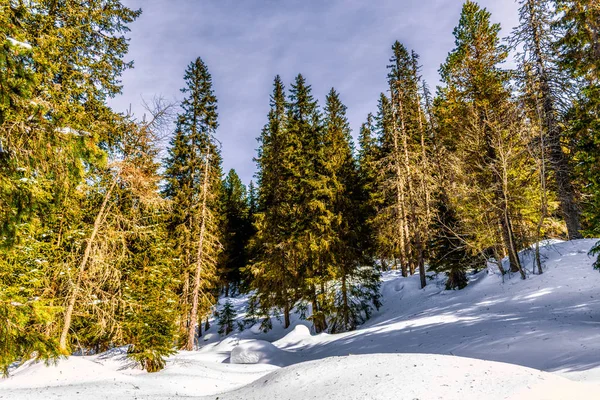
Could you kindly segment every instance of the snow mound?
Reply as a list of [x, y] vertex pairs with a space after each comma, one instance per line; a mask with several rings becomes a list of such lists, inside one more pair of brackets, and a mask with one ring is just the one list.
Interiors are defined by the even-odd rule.
[[308, 327], [302, 324], [298, 324], [286, 335], [282, 338], [273, 343], [279, 348], [286, 347], [291, 347], [298, 344], [310, 339], [312, 336]]
[[47, 366], [44, 362], [28, 361], [14, 371], [9, 379], [4, 382], [7, 386], [17, 387], [22, 386], [28, 387], [57, 386], [72, 384], [74, 382], [80, 383], [111, 380], [122, 377], [122, 375], [99, 363], [86, 358], [77, 356], [73, 356], [67, 359], [60, 359], [53, 365]]
[[261, 400], [268, 398], [295, 400], [312, 398], [337, 399], [447, 399], [526, 399], [561, 399], [576, 398], [582, 400], [600, 398], [600, 390], [553, 374], [514, 365], [452, 356], [421, 354], [372, 354], [357, 356], [333, 357], [321, 360], [302, 363], [275, 371], [240, 389], [219, 396], [220, 400], [234, 399]]
[[230, 360], [230, 364], [267, 364], [279, 366], [286, 366], [298, 361], [293, 353], [282, 350], [269, 342], [261, 340], [244, 340], [231, 351]]

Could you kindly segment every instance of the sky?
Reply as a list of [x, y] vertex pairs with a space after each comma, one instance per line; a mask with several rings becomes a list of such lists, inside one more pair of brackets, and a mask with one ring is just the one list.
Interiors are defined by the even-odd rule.
[[[314, 96], [322, 107], [327, 92], [334, 86], [348, 109], [348, 118], [355, 137], [369, 112], [375, 112], [379, 93], [386, 91], [386, 78], [392, 44], [396, 39], [420, 55], [423, 77], [433, 89], [438, 83], [438, 69], [454, 46], [453, 30], [458, 21], [463, 0], [122, 0], [127, 7], [143, 9], [141, 17], [131, 25], [129, 53], [125, 59], [134, 61], [134, 69], [126, 71], [122, 76], [123, 92], [109, 103], [117, 111], [131, 110], [139, 117], [143, 112], [142, 102], [159, 95], [169, 101], [182, 100], [183, 74], [188, 64], [200, 56], [206, 62], [213, 79], [213, 88], [218, 100], [219, 122], [217, 136], [222, 143], [223, 171], [234, 168], [246, 184], [253, 178], [256, 168], [253, 158], [256, 153], [257, 139], [266, 121], [274, 76], [279, 74], [288, 87], [298, 73], [302, 73], [312, 87]], [[502, 35], [507, 36], [518, 21], [516, 0], [480, 0], [479, 4], [487, 8], [492, 14], [492, 21], [502, 24]]]

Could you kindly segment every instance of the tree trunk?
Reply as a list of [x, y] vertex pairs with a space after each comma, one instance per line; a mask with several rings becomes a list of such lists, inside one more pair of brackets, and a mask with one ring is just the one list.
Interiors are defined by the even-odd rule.
[[418, 259], [419, 271], [421, 288], [425, 287], [427, 283], [426, 280], [426, 276], [424, 258], [423, 251], [421, 248], [419, 251], [419, 261]]
[[[540, 217], [536, 229], [535, 263], [538, 269], [538, 274], [542, 274], [543, 272], [540, 253], [541, 230], [545, 219], [547, 215], [547, 207], [546, 164], [545, 153], [546, 155], [546, 149], [544, 136], [542, 128], [540, 130], [540, 178], [541, 192], [540, 199], [541, 203], [540, 208]], [[534, 272], [535, 274], [535, 267]]]
[[394, 111], [394, 91], [392, 87], [391, 93], [392, 113], [393, 144], [394, 146], [394, 159], [396, 178], [395, 176], [396, 196], [396, 221], [398, 229], [399, 251], [400, 249], [399, 255], [403, 278], [408, 276], [407, 253], [409, 248], [407, 239], [409, 235], [408, 232], [408, 227], [406, 224], [406, 213], [404, 208], [405, 200], [405, 196], [402, 181], [403, 173], [402, 175], [400, 156], [400, 147], [398, 141], [398, 134], [396, 124], [396, 115]]
[[503, 216], [501, 219], [501, 224], [503, 240], [508, 253], [510, 268], [511, 272], [520, 272], [522, 279], [526, 279], [526, 276], [521, 266], [521, 265], [516, 248], [516, 246], [510, 218], [508, 214], [508, 210], [505, 208], [503, 211]]
[[345, 272], [342, 276], [342, 281], [341, 285], [342, 295], [343, 306], [342, 311], [342, 317], [344, 324], [343, 331], [347, 330], [350, 325], [349, 316], [348, 298], [347, 294], [346, 279], [346, 275]]
[[284, 308], [284, 329], [286, 329], [291, 325], [290, 318], [290, 307], [288, 302], [286, 301]]
[[188, 327], [188, 337], [185, 349], [189, 351], [193, 350], [196, 337], [196, 328], [198, 316], [198, 310], [200, 286], [200, 281], [203, 259], [203, 251], [207, 214], [207, 197], [209, 177], [209, 152], [207, 151], [205, 163], [204, 173], [203, 194], [201, 214], [202, 222], [201, 220], [200, 236], [198, 246], [194, 284], [192, 298], [192, 307], [190, 317], [190, 323]]
[[68, 334], [71, 324], [73, 311], [85, 270], [89, 261], [90, 256], [94, 241], [100, 228], [111, 195], [117, 183], [116, 178], [112, 183], [107, 192], [96, 217], [91, 235], [87, 242], [83, 257], [79, 267], [78, 273], [75, 285], [69, 297], [68, 304], [65, 313], [63, 327], [59, 341], [59, 350], [64, 354], [68, 354], [67, 343]]

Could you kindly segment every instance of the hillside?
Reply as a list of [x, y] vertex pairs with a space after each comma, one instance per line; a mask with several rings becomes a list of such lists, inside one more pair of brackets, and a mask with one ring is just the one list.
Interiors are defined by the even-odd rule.
[[[503, 278], [491, 267], [472, 276], [468, 287], [461, 291], [444, 291], [442, 277], [432, 278], [425, 289], [419, 290], [418, 276], [403, 278], [393, 271], [384, 275], [382, 289], [384, 305], [367, 323], [355, 331], [341, 334], [311, 334], [307, 323], [296, 318], [291, 328], [285, 331], [278, 322], [266, 335], [254, 327], [223, 338], [218, 337], [216, 324], [206, 333], [204, 346], [196, 352], [180, 352], [169, 359], [166, 369], [155, 374], [146, 374], [125, 358], [124, 348], [91, 357], [71, 357], [48, 367], [38, 363], [28, 363], [13, 371], [11, 377], [0, 382], [0, 399], [47, 399], [83, 396], [87, 398], [169, 398], [177, 396], [203, 396], [213, 399], [290, 398], [381, 398], [493, 398], [600, 399], [600, 273], [591, 268], [592, 260], [587, 254], [595, 239], [549, 244], [542, 249], [545, 265], [544, 275], [531, 275], [524, 282], [516, 275]], [[232, 299], [236, 308], [243, 314], [247, 297]], [[531, 254], [522, 252], [525, 267], [531, 269]]]

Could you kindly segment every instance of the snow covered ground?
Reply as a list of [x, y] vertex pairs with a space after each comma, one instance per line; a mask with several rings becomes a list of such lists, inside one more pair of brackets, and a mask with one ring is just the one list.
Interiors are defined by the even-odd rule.
[[[49, 367], [39, 363], [28, 363], [13, 371], [11, 377], [0, 381], [0, 399], [40, 399], [77, 398], [100, 399], [201, 397], [208, 399], [305, 399], [316, 398], [339, 399], [363, 398], [452, 399], [600, 399], [600, 273], [592, 269], [588, 252], [595, 240], [550, 243], [542, 249], [545, 266], [544, 275], [531, 275], [524, 282], [516, 275], [504, 279], [491, 268], [474, 275], [468, 287], [461, 291], [444, 291], [442, 277], [432, 279], [424, 290], [419, 289], [418, 277], [401, 278], [396, 272], [384, 274], [382, 290], [384, 305], [367, 323], [355, 331], [341, 334], [310, 334], [309, 324], [296, 318], [292, 327], [286, 330], [274, 318], [274, 329], [265, 334], [256, 326], [223, 338], [217, 335], [218, 326], [213, 326], [204, 337], [203, 347], [196, 352], [180, 352], [169, 359], [166, 368], [159, 373], [148, 374], [140, 370], [126, 358], [123, 349], [88, 357], [71, 357]], [[247, 297], [232, 298], [236, 308], [243, 314]], [[531, 254], [523, 254], [524, 264], [531, 271]]]

